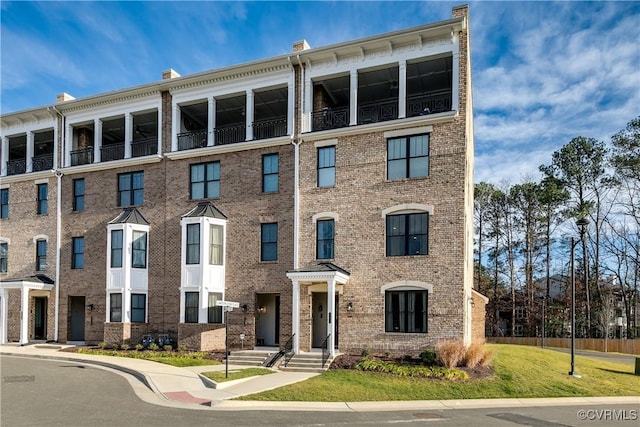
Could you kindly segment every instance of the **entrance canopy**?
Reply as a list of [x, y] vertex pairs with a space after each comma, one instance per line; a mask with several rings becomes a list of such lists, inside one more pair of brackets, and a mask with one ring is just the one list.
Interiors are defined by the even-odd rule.
[[2, 320], [2, 324], [0, 332], [0, 343], [6, 343], [7, 337], [8, 311], [8, 305], [7, 290], [14, 289], [21, 289], [20, 316], [20, 344], [28, 344], [28, 338], [29, 302], [29, 291], [36, 290], [51, 291], [54, 286], [55, 281], [43, 274], [36, 275], [23, 278], [8, 279], [0, 282], [0, 299], [1, 303], [0, 310], [0, 315]]
[[293, 341], [293, 350], [296, 355], [300, 350], [300, 284], [326, 283], [328, 296], [327, 301], [327, 331], [329, 331], [327, 348], [331, 356], [335, 356], [335, 349], [336, 323], [332, 321], [332, 312], [335, 318], [335, 300], [336, 286], [346, 284], [350, 276], [348, 271], [330, 262], [323, 262], [316, 265], [294, 270], [287, 272], [287, 276], [292, 282], [293, 288], [292, 297], [292, 319]]

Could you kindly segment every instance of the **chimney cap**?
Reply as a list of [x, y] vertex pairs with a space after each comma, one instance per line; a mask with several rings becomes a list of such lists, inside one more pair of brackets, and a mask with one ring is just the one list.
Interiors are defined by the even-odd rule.
[[76, 98], [71, 95], [65, 92], [64, 92], [57, 95], [56, 102], [58, 103], [66, 101], [74, 100]]
[[169, 69], [162, 72], [162, 79], [164, 80], [171, 79], [175, 78], [180, 77], [180, 74], [173, 69]]

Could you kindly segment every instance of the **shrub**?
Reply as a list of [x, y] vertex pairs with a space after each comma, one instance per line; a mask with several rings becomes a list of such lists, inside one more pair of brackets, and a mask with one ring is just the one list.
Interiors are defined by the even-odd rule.
[[107, 343], [105, 342], [100, 342], [99, 344], [98, 342], [98, 347], [103, 350], [107, 348]]
[[367, 357], [371, 355], [371, 350], [369, 349], [364, 349], [361, 354], [363, 357]]
[[419, 356], [423, 363], [424, 364], [428, 366], [432, 366], [436, 364], [437, 357], [436, 354], [435, 350], [431, 349], [426, 349], [421, 352]]
[[173, 347], [171, 345], [167, 344], [166, 343], [163, 347], [163, 350], [168, 352], [172, 351]]
[[120, 346], [120, 348], [125, 351], [126, 351], [130, 349], [130, 345], [126, 343], [125, 343]]
[[150, 351], [155, 351], [159, 350], [159, 348], [158, 344], [154, 343], [150, 343], [148, 347]]
[[184, 352], [188, 349], [187, 348], [185, 344], [179, 344], [178, 346], [178, 350], [182, 352]]
[[136, 344], [135, 349], [138, 351], [140, 351], [144, 349], [144, 346], [141, 344]]
[[446, 340], [438, 343], [436, 346], [437, 361], [444, 366], [451, 369], [456, 367], [463, 361], [466, 351], [466, 350], [463, 344], [460, 340]]
[[117, 351], [120, 347], [118, 343], [112, 343], [111, 346], [112, 349]]
[[357, 370], [370, 371], [391, 374], [403, 377], [428, 378], [440, 378], [450, 380], [464, 380], [468, 379], [468, 373], [455, 369], [450, 369], [439, 367], [413, 366], [384, 361], [377, 359], [364, 359], [355, 366]]
[[467, 348], [465, 353], [463, 362], [464, 366], [470, 368], [474, 368], [482, 361], [484, 354], [484, 342], [474, 342]]
[[493, 357], [494, 353], [492, 350], [488, 350], [484, 349], [483, 355], [479, 363], [480, 363], [481, 366], [488, 366], [491, 361]]

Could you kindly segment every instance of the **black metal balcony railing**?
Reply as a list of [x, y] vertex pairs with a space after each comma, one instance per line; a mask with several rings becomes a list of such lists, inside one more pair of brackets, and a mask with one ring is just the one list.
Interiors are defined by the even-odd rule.
[[279, 136], [283, 136], [287, 134], [287, 117], [280, 117], [280, 118], [268, 120], [262, 120], [253, 122], [253, 139], [261, 139], [274, 138]]
[[101, 150], [101, 162], [111, 161], [124, 159], [125, 155], [125, 143], [117, 143], [115, 144], [111, 144], [102, 146], [100, 150]]
[[207, 147], [207, 130], [198, 130], [196, 131], [185, 132], [177, 134], [178, 142], [178, 150], [180, 151], [198, 148]]
[[142, 139], [131, 142], [131, 157], [139, 157], [157, 154], [158, 152], [158, 139], [155, 137], [151, 137]]
[[53, 152], [48, 154], [43, 154], [36, 156], [32, 157], [32, 170], [33, 172], [50, 170], [53, 169]]
[[223, 145], [237, 143], [246, 141], [246, 125], [243, 123], [238, 123], [229, 125], [216, 127], [214, 131], [215, 139], [215, 145]]
[[339, 108], [324, 108], [319, 111], [312, 112], [312, 131], [316, 131], [346, 127], [349, 125], [349, 107], [341, 107]]
[[14, 159], [16, 160], [11, 160], [7, 161], [7, 175], [13, 175], [22, 174], [26, 173], [26, 159]]
[[71, 159], [71, 166], [75, 166], [80, 165], [89, 164], [93, 163], [93, 159], [94, 151], [93, 147], [89, 147], [85, 148], [71, 151], [70, 155]]
[[423, 96], [411, 97], [407, 98], [407, 117], [411, 117], [438, 113], [447, 111], [451, 111], [452, 105], [452, 95], [451, 91], [447, 91], [441, 93]]
[[373, 123], [397, 119], [398, 117], [398, 99], [393, 100], [359, 105], [358, 112], [358, 124], [362, 124]]

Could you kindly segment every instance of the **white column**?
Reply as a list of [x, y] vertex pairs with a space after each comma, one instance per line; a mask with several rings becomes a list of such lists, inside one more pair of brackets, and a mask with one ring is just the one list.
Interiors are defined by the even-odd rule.
[[28, 131], [26, 137], [26, 152], [25, 165], [27, 173], [32, 172], [32, 160], [34, 153], [34, 134], [32, 131]]
[[7, 340], [7, 324], [8, 320], [7, 311], [8, 307], [7, 294], [5, 290], [0, 290], [0, 344], [6, 344]]
[[328, 345], [328, 350], [331, 357], [335, 356], [335, 324], [336, 326], [335, 319], [336, 316], [335, 313], [336, 308], [335, 303], [335, 294], [336, 286], [335, 279], [330, 279], [327, 284], [328, 285], [327, 306], [328, 315], [327, 317], [328, 325], [327, 329], [330, 334]]
[[9, 147], [9, 141], [8, 137], [4, 136], [3, 135], [1, 142], [2, 145], [0, 153], [0, 175], [5, 176], [6, 176], [7, 170], [7, 166]]
[[253, 132], [254, 110], [254, 95], [253, 90], [246, 90], [246, 105], [245, 109], [246, 117], [246, 130], [247, 128], [246, 136], [246, 140], [249, 141], [253, 140]]
[[130, 112], [126, 112], [125, 115], [125, 139], [124, 144], [125, 142], [124, 153], [124, 158], [131, 158], [131, 152], [132, 130], [132, 122], [133, 118]]
[[159, 108], [157, 112], [157, 127], [158, 125], [157, 132], [158, 137], [157, 146], [157, 153], [159, 156], [162, 155], [163, 145], [162, 146], [164, 134], [163, 133], [163, 111], [162, 107], [163, 105], [164, 104], [160, 103]]
[[102, 135], [102, 120], [98, 119], [94, 119], [94, 163], [100, 163], [101, 159]]
[[300, 283], [296, 280], [291, 281], [293, 285], [292, 304], [292, 333], [294, 334], [293, 339], [293, 350], [294, 354], [299, 354], [300, 350], [299, 347], [300, 325]]
[[407, 97], [406, 88], [407, 64], [405, 60], [399, 62], [399, 96], [398, 103], [399, 101], [398, 111], [398, 118], [406, 118], [406, 101]]
[[358, 84], [358, 77], [357, 70], [351, 70], [350, 79], [350, 125], [357, 125], [357, 110], [358, 104], [357, 100]]
[[208, 127], [207, 142], [207, 146], [211, 146], [215, 145], [215, 119], [216, 105], [215, 98], [208, 98]]
[[172, 115], [171, 138], [171, 152], [178, 151], [178, 140], [177, 135], [180, 130], [180, 110], [178, 104], [172, 104]]
[[[60, 166], [58, 162], [59, 157], [59, 153], [60, 147], [58, 143], [59, 141], [59, 128], [56, 123], [53, 129], [53, 135], [54, 133], [53, 142], [53, 169], [57, 170]], [[56, 120], [57, 122], [57, 117]]]
[[21, 289], [21, 309], [20, 332], [20, 344], [28, 344], [29, 340], [28, 334], [29, 328], [28, 329], [29, 311], [29, 289], [24, 286]]
[[122, 313], [121, 318], [123, 323], [131, 323], [131, 290], [130, 285], [131, 284], [127, 283], [124, 288], [122, 294]]
[[313, 122], [312, 116], [313, 108], [313, 88], [311, 78], [305, 78], [304, 85], [304, 105], [303, 116], [306, 118], [303, 122], [305, 128], [301, 129], [301, 132], [307, 132], [312, 130]]
[[64, 147], [64, 167], [68, 167], [71, 166], [71, 152], [74, 148], [73, 133], [73, 129], [71, 125], [67, 124], [64, 130], [65, 134], [64, 138], [65, 142]]
[[[295, 89], [295, 74], [292, 72], [290, 75], [288, 86], [287, 105], [287, 135], [293, 135], [294, 131], [294, 123]], [[301, 113], [304, 118], [304, 109], [302, 109]], [[304, 123], [304, 121], [301, 122]]]

